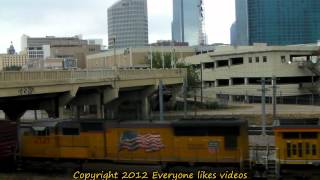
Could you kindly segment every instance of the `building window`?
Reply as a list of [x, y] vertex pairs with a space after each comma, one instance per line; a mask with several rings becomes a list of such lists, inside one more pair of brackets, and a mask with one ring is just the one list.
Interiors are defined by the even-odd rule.
[[285, 56], [281, 56], [281, 62], [284, 63], [286, 62], [286, 57]]
[[259, 63], [259, 57], [254, 58], [256, 59], [256, 63]]
[[249, 58], [248, 62], [251, 63], [252, 63], [252, 57], [249, 57]]
[[266, 63], [267, 61], [267, 57], [265, 56], [263, 56], [263, 62]]

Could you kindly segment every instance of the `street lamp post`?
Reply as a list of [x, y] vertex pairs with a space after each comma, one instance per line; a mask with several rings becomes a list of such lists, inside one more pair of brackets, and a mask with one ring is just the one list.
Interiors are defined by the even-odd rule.
[[116, 38], [114, 35], [113, 39], [113, 43], [114, 57], [114, 68], [117, 69], [116, 55]]
[[200, 86], [201, 100], [200, 101], [202, 106], [203, 104], [203, 63], [200, 63], [200, 79], [201, 83], [200, 81]]

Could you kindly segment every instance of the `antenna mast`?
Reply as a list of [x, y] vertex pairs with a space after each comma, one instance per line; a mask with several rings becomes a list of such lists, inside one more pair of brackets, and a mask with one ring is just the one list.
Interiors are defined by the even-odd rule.
[[198, 4], [199, 10], [199, 15], [200, 13], [199, 20], [200, 25], [199, 30], [199, 44], [200, 46], [205, 45], [207, 45], [207, 36], [205, 32], [205, 24], [204, 7], [203, 0], [199, 0], [199, 6]]

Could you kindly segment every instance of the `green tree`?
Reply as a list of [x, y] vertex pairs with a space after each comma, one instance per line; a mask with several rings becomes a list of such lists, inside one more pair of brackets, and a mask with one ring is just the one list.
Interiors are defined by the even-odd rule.
[[19, 71], [23, 68], [20, 66], [12, 65], [14, 66], [9, 66], [4, 68], [3, 70], [6, 71]]
[[[195, 67], [189, 64], [184, 63], [180, 62], [177, 62], [177, 57], [175, 56], [172, 63], [175, 64], [176, 68], [183, 68], [187, 69], [187, 77], [188, 89], [190, 89], [194, 87], [197, 87], [200, 81], [199, 74], [199, 73]], [[158, 52], [154, 52], [153, 54], [152, 52], [152, 68], [161, 68], [163, 67], [163, 63], [164, 61], [164, 68], [170, 68], [172, 67], [171, 63], [172, 59], [172, 54], [170, 53], [163, 53], [163, 61], [162, 59], [162, 53]], [[151, 62], [148, 60], [149, 65], [151, 65]]]

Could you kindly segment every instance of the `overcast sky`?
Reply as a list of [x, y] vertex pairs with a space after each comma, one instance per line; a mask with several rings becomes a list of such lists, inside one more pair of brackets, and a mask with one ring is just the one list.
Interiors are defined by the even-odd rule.
[[[33, 37], [52, 36], [73, 36], [78, 34], [82, 34], [84, 38], [96, 38], [103, 39], [106, 46], [107, 44], [107, 8], [118, 0], [0, 0], [0, 53], [4, 53], [9, 46], [12, 40], [16, 50], [20, 51], [20, 39], [23, 33]], [[205, 7], [206, 29], [209, 43], [230, 43], [230, 38], [229, 29], [235, 18], [234, 7], [234, 0], [204, 0]], [[172, 0], [148, 0], [149, 32], [149, 42], [151, 43], [157, 40], [171, 40]]]

